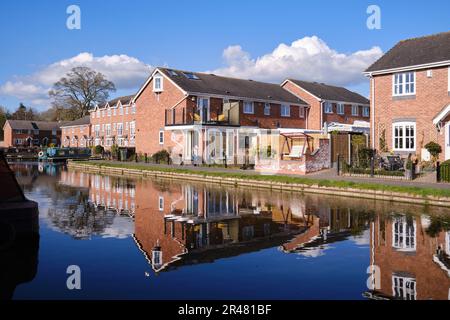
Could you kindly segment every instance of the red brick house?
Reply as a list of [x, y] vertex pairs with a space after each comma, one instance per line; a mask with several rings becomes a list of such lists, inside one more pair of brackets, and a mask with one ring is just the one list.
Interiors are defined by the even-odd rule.
[[3, 128], [4, 132], [4, 147], [19, 147], [42, 146], [48, 146], [49, 144], [60, 145], [61, 139], [61, 131], [60, 127], [63, 123], [58, 122], [34, 121], [24, 120], [7, 120], [5, 123]]
[[450, 77], [449, 73], [450, 59], [450, 31], [439, 34], [405, 40], [401, 41], [397, 44], [382, 57], [366, 70], [365, 74], [370, 78], [371, 92], [371, 104], [372, 115], [371, 130], [373, 147], [380, 151], [391, 151], [406, 157], [409, 153], [418, 155], [422, 160], [429, 160], [430, 156], [424, 147], [428, 142], [433, 141], [441, 145], [443, 152], [441, 159], [450, 159]]
[[322, 130], [325, 124], [344, 124], [353, 125], [356, 121], [365, 122], [369, 122], [370, 116], [370, 103], [368, 99], [359, 94], [342, 87], [333, 86], [322, 83], [302, 81], [301, 80], [287, 79], [280, 85], [285, 89], [305, 101], [310, 105], [309, 111], [307, 117], [307, 129]]
[[169, 150], [173, 155], [179, 156], [185, 163], [197, 158], [203, 160], [207, 157], [220, 158], [225, 156], [228, 162], [236, 163], [238, 154], [248, 153], [256, 130], [260, 129], [299, 128], [306, 128], [306, 117], [308, 106], [306, 102], [275, 84], [217, 76], [218, 75], [176, 70], [165, 68], [156, 68], [134, 98], [138, 114], [137, 121], [136, 152], [152, 154], [163, 149]]
[[133, 96], [124, 96], [112, 100], [103, 105], [98, 105], [90, 110], [90, 117], [92, 141], [93, 146], [101, 145], [106, 149], [110, 149], [112, 145], [116, 145], [120, 147], [135, 148], [136, 107], [132, 101]]
[[64, 147], [78, 147], [83, 148], [92, 146], [91, 131], [90, 120], [90, 116], [86, 116], [76, 120], [65, 124], [61, 126], [62, 136], [62, 141], [61, 145]]

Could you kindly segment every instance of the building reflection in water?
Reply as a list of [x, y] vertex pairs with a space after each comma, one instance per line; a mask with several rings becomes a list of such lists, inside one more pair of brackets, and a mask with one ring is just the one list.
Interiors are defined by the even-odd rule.
[[[144, 179], [136, 180], [71, 171], [62, 171], [59, 187], [72, 187], [73, 206], [66, 215], [67, 206], [49, 214], [52, 222], [58, 225], [61, 230], [72, 230], [83, 238], [93, 234], [120, 237], [131, 235], [155, 273], [172, 270], [187, 265], [212, 262], [218, 259], [278, 246], [281, 252], [313, 258], [324, 255], [331, 244], [341, 241], [358, 239], [370, 252], [369, 265], [378, 265], [380, 278], [377, 290], [369, 290], [363, 295], [372, 298], [407, 299], [448, 299], [450, 284], [449, 262], [450, 248], [449, 218], [445, 218], [445, 209], [430, 209], [422, 215], [412, 214], [407, 212], [423, 212], [424, 208], [420, 206], [414, 207], [386, 202], [328, 197], [309, 196], [227, 188], [211, 185]], [[124, 224], [116, 223], [121, 219], [126, 219]]]
[[390, 215], [376, 215], [375, 219], [371, 224], [370, 228], [371, 240], [371, 249], [370, 254], [371, 264], [378, 267], [373, 278], [373, 282], [379, 281], [376, 289], [366, 293], [368, 297], [378, 298], [387, 298], [408, 300], [425, 299], [450, 299], [450, 242], [449, 217], [437, 215], [427, 216], [400, 214], [394, 212]]

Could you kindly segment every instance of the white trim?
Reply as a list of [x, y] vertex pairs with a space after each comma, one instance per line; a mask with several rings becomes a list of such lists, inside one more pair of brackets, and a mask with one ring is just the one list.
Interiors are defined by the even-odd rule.
[[448, 72], [448, 92], [450, 92], [450, 66], [447, 68]]
[[[154, 92], [158, 93], [163, 92], [164, 88], [164, 78], [160, 74], [153, 76], [153, 92]], [[156, 80], [159, 80], [159, 88], [156, 88]]]
[[[333, 111], [333, 104], [329, 101], [324, 101], [323, 108], [324, 106], [324, 113], [327, 114], [331, 114], [335, 113]], [[327, 111], [327, 105], [331, 106], [331, 111]]]
[[[392, 96], [395, 97], [412, 96], [416, 95], [417, 88], [416, 87], [417, 82], [416, 79], [416, 73], [415, 71], [411, 71], [409, 72], [393, 73], [392, 76]], [[402, 88], [402, 93], [395, 93], [395, 88], [396, 84], [395, 83], [395, 79], [397, 75], [401, 76], [402, 80], [401, 84], [397, 85]], [[414, 88], [414, 90], [415, 91], [406, 93], [406, 91], [407, 83], [410, 84], [412, 83]], [[407, 82], [406, 81], [406, 75], [409, 74], [413, 74], [414, 80], [413, 82]]]
[[[351, 115], [354, 116], [359, 116], [359, 105], [352, 104], [351, 109]], [[356, 113], [354, 112], [356, 109]]]
[[433, 119], [433, 123], [434, 125], [438, 125], [450, 112], [450, 104], [449, 104]]
[[363, 72], [364, 76], [369, 76], [385, 74], [393, 73], [410, 71], [422, 69], [432, 68], [450, 65], [450, 60], [445, 60], [447, 61], [443, 61], [425, 64], [415, 65], [403, 67], [392, 68], [367, 72]]
[[[253, 101], [247, 101], [249, 100], [245, 101], [244, 99], [243, 104], [243, 114], [255, 114], [255, 106]], [[247, 112], [245, 109], [246, 103], [249, 104], [251, 104], [251, 112]]]
[[[363, 106], [362, 109], [362, 116], [365, 117], [370, 117], [370, 107], [368, 106]], [[365, 110], [369, 111], [366, 114]]]
[[160, 73], [161, 75], [167, 79], [184, 94], [187, 95], [187, 92], [184, 90], [178, 85], [169, 77], [164, 74], [159, 68], [155, 68], [153, 72], [152, 73], [133, 98], [131, 102], [135, 104], [136, 100], [142, 93], [151, 81], [153, 77], [156, 73]]
[[159, 196], [158, 201], [158, 205], [159, 211], [164, 211], [164, 198], [163, 196]]
[[[281, 104], [280, 109], [280, 115], [281, 117], [285, 117], [287, 118], [291, 116], [291, 105], [287, 104]], [[288, 113], [283, 114], [283, 110], [284, 108], [282, 107], [287, 107]]]
[[[265, 104], [264, 102], [264, 107], [263, 112], [264, 116], [270, 116], [271, 114], [271, 104], [266, 102]], [[268, 113], [265, 112], [268, 110]]]
[[[412, 121], [403, 121], [399, 122], [393, 122], [392, 125], [392, 149], [395, 151], [409, 151], [411, 152], [416, 151], [417, 143], [417, 135], [416, 122]], [[412, 124], [414, 131], [413, 141], [414, 143], [414, 148], [406, 148], [406, 126], [411, 126]], [[403, 133], [401, 138], [402, 140], [403, 148], [395, 148], [395, 126], [400, 126], [404, 129], [402, 129]]]
[[[345, 104], [343, 103], [337, 103], [336, 113], [339, 115], [344, 115], [345, 113]], [[342, 112], [340, 112], [340, 107], [342, 107]]]
[[[159, 135], [158, 137], [159, 145], [164, 145], [164, 130], [159, 130]], [[161, 134], [162, 132], [162, 136]]]
[[[316, 96], [310, 92], [306, 90], [300, 86], [289, 79], [286, 79], [281, 85], [282, 88], [287, 82], [293, 83], [292, 84], [302, 90], [306, 93], [310, 95], [319, 101], [322, 101], [322, 99]], [[287, 89], [284, 89], [290, 92], [295, 95], [296, 95], [295, 93]]]
[[301, 106], [299, 106], [299, 118], [300, 118], [304, 119], [305, 117], [305, 108]]

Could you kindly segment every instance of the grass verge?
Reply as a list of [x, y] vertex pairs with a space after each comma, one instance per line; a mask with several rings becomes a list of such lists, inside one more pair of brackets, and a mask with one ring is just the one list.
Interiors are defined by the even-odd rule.
[[77, 161], [76, 164], [84, 164], [99, 167], [106, 167], [152, 171], [165, 172], [200, 175], [206, 177], [219, 177], [245, 179], [260, 181], [276, 182], [280, 183], [293, 184], [316, 185], [324, 187], [330, 187], [343, 189], [348, 188], [366, 190], [371, 190], [391, 192], [402, 193], [419, 196], [426, 197], [432, 196], [437, 197], [450, 197], [450, 189], [444, 189], [410, 186], [392, 185], [370, 182], [364, 182], [342, 181], [327, 179], [313, 179], [305, 177], [295, 177], [280, 175], [263, 175], [242, 173], [210, 171], [194, 170], [182, 168], [173, 168], [153, 166], [149, 166], [137, 163], [109, 163], [101, 161]]

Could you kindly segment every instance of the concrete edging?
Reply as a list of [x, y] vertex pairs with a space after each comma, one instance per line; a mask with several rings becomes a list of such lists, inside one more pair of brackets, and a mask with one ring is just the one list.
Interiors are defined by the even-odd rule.
[[450, 198], [429, 196], [427, 197], [405, 193], [375, 190], [366, 190], [354, 188], [342, 188], [314, 185], [286, 183], [246, 179], [211, 176], [206, 176], [201, 174], [168, 172], [148, 170], [131, 169], [92, 165], [73, 162], [68, 162], [68, 168], [81, 169], [87, 172], [110, 174], [125, 176], [144, 177], [170, 179], [180, 179], [188, 181], [193, 181], [250, 188], [257, 189], [267, 189], [276, 191], [287, 192], [312, 193], [318, 194], [343, 196], [347, 197], [402, 202], [439, 206], [450, 207]]

